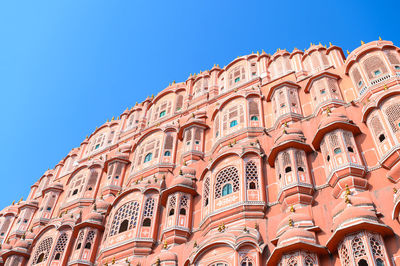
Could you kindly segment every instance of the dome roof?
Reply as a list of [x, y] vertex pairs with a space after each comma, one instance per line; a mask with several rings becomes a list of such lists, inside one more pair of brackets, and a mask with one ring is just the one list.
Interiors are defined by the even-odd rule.
[[278, 155], [278, 153], [286, 149], [290, 148], [294, 148], [302, 150], [308, 152], [312, 151], [311, 146], [305, 142], [306, 139], [301, 129], [299, 128], [292, 128], [286, 127], [279, 131], [276, 137], [274, 146], [273, 146], [268, 157], [268, 161], [271, 166], [274, 166], [275, 159]]
[[319, 145], [324, 135], [329, 132], [339, 128], [349, 131], [350, 131], [354, 134], [358, 134], [361, 133], [359, 127], [354, 124], [353, 121], [348, 118], [345, 114], [337, 113], [331, 113], [328, 115], [323, 117], [320, 122], [316, 133], [312, 142], [312, 144], [314, 148], [319, 149]]
[[182, 175], [186, 175], [195, 176], [196, 174], [196, 170], [193, 168], [187, 166], [183, 166], [181, 169], [182, 171]]
[[[373, 207], [373, 205], [372, 201], [368, 198], [360, 196], [348, 196], [349, 201], [352, 206], [369, 206]], [[332, 215], [333, 217], [337, 216], [340, 212], [344, 211], [348, 206], [348, 202], [347, 204], [344, 200], [342, 200], [333, 208], [332, 213]]]
[[334, 224], [333, 222], [333, 227], [335, 230], [346, 222], [350, 221], [359, 220], [368, 220], [377, 221], [377, 218], [375, 212], [371, 210], [364, 208], [365, 207], [348, 206], [345, 210], [335, 217], [333, 218]]
[[29, 242], [23, 239], [19, 239], [16, 243], [14, 247], [14, 248], [18, 248], [29, 249]]
[[288, 244], [292, 240], [304, 242], [314, 243], [316, 242], [314, 233], [311, 232], [297, 227], [291, 227], [283, 233], [280, 237], [278, 242], [278, 246], [280, 246]]
[[103, 211], [109, 210], [108, 209], [111, 204], [108, 202], [102, 199], [100, 201], [99, 199], [96, 203], [97, 209]]
[[30, 231], [29, 230], [26, 234], [26, 239], [29, 240], [33, 240], [36, 236], [36, 234]]
[[275, 140], [275, 146], [279, 145], [284, 142], [289, 141], [297, 141], [304, 142], [305, 140], [304, 134], [300, 128], [292, 128], [286, 127], [279, 131], [277, 138]]
[[166, 250], [162, 250], [158, 257], [157, 256], [156, 260], [158, 259], [161, 261], [159, 262], [168, 261], [177, 261], [177, 259], [178, 259], [176, 254], [170, 251]]
[[279, 224], [278, 223], [277, 231], [277, 235], [283, 234], [282, 233], [282, 231], [289, 227], [289, 223], [291, 222], [295, 225], [301, 223], [305, 225], [313, 226], [314, 225], [312, 217], [310, 215], [303, 213], [289, 213], [286, 217], [285, 216]]
[[96, 211], [93, 211], [87, 216], [87, 220], [96, 221], [102, 223], [103, 221], [103, 215], [101, 214]]
[[4, 250], [8, 250], [12, 249], [12, 245], [9, 243], [5, 243], [2, 245], [2, 249]]
[[185, 186], [190, 187], [192, 188], [193, 186], [193, 182], [191, 178], [183, 176], [184, 175], [180, 175], [173, 179], [172, 185], [171, 183], [172, 186], [181, 185]]

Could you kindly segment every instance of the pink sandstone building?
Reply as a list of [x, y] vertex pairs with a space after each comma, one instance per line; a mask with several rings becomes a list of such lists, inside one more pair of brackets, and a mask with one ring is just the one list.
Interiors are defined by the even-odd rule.
[[216, 65], [211, 69], [191, 76], [184, 82], [171, 84], [157, 95], [148, 98], [97, 128], [52, 169], [46, 171], [32, 187], [28, 197], [3, 209], [0, 214], [1, 265], [73, 266], [94, 265], [159, 265], [234, 266], [279, 265], [283, 266], [318, 265], [400, 265], [400, 49], [391, 42], [380, 40], [363, 44], [346, 56], [338, 46], [312, 45], [304, 51], [295, 49], [291, 52], [279, 49], [273, 56], [264, 52], [238, 57], [222, 69]]

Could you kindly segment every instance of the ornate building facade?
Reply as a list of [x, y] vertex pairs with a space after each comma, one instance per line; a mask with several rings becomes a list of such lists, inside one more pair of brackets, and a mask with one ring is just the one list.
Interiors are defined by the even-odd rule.
[[239, 57], [223, 68], [215, 66], [211, 69], [189, 77], [185, 82], [171, 84], [157, 95], [148, 98], [97, 128], [52, 169], [46, 171], [32, 187], [28, 197], [3, 209], [0, 214], [1, 265], [149, 265], [244, 266], [267, 265], [358, 265], [400, 265], [400, 184], [400, 49], [391, 42], [380, 40], [363, 44], [346, 56], [338, 46], [312, 45], [304, 51], [296, 49], [291, 52], [279, 50], [271, 56], [264, 52]]

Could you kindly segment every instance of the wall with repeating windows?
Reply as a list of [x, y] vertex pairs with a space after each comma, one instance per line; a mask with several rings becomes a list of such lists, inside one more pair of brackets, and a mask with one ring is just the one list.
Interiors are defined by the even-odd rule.
[[[47, 170], [32, 187], [28, 197], [14, 202], [0, 212], [0, 265], [74, 265], [78, 264], [125, 265], [244, 265], [400, 265], [400, 246], [397, 240], [399, 234], [400, 190], [399, 182], [400, 160], [400, 50], [389, 41], [377, 40], [360, 46], [346, 57], [338, 46], [312, 45], [304, 51], [279, 49], [272, 55], [260, 52], [239, 57], [221, 69], [217, 64], [210, 70], [190, 75], [185, 82], [173, 82], [156, 95], [149, 96], [97, 128], [52, 169]], [[339, 206], [340, 212], [332, 214]]]

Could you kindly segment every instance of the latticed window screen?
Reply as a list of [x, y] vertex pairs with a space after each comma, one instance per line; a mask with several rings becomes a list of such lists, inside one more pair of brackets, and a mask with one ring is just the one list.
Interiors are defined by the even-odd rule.
[[183, 103], [183, 95], [179, 95], [177, 96], [176, 105], [176, 109], [177, 111], [181, 109], [182, 109]]
[[84, 175], [80, 174], [82, 175], [75, 176], [70, 183], [70, 187], [68, 195], [68, 198], [77, 195], [79, 196], [81, 193], [83, 189], [85, 181], [84, 177], [86, 176]]
[[155, 200], [152, 198], [148, 198], [146, 201], [144, 208], [143, 215], [144, 218], [152, 218], [154, 210], [154, 208]]
[[[62, 233], [58, 239], [55, 248], [54, 252], [53, 259], [59, 259], [61, 258], [66, 246], [68, 242], [68, 235], [66, 233]], [[58, 254], [60, 255], [57, 255]]]
[[245, 171], [246, 173], [246, 184], [248, 189], [258, 189], [259, 185], [258, 184], [258, 171], [256, 163], [253, 161], [251, 160], [246, 163]]
[[282, 153], [282, 157], [283, 167], [285, 167], [291, 165], [291, 162], [289, 153], [285, 151], [285, 152]]
[[210, 178], [208, 177], [207, 176], [204, 182], [203, 193], [204, 198], [203, 205], [204, 206], [208, 206], [209, 202], [210, 186]]
[[388, 107], [386, 108], [385, 113], [387, 116], [387, 118], [391, 127], [393, 131], [393, 132], [397, 132], [399, 130], [400, 124], [399, 126], [400, 118], [400, 104], [398, 103], [393, 103]]
[[385, 133], [384, 130], [383, 126], [378, 115], [376, 115], [372, 117], [370, 121], [370, 128], [371, 128], [373, 132], [375, 137], [379, 137], [380, 135]]
[[395, 65], [399, 65], [400, 63], [399, 56], [398, 52], [397, 52], [394, 50], [385, 50], [385, 53], [388, 58], [390, 63]]
[[288, 260], [287, 265], [290, 266], [298, 266], [298, 262], [296, 257], [292, 257]]
[[305, 259], [305, 266], [313, 266], [315, 263], [313, 259], [314, 258], [312, 258], [309, 256], [308, 255]]
[[166, 134], [164, 145], [164, 149], [169, 150], [171, 150], [173, 147], [173, 136], [169, 134], [167, 136]]
[[185, 210], [188, 206], [188, 197], [185, 195], [183, 195], [180, 199], [180, 208], [185, 208]]
[[214, 123], [214, 136], [217, 137], [219, 136], [219, 129], [220, 131], [219, 126], [219, 115], [216, 115]]
[[362, 85], [362, 77], [358, 69], [359, 68], [355, 68], [351, 71], [351, 75], [353, 79], [353, 80], [358, 88]]
[[215, 191], [215, 198], [220, 198], [222, 195], [222, 188], [225, 184], [230, 183], [232, 184], [232, 191], [234, 192], [238, 191], [240, 187], [239, 182], [239, 177], [238, 170], [236, 167], [232, 166], [224, 169], [219, 172], [216, 178]]
[[38, 247], [35, 252], [32, 263], [35, 264], [46, 261], [48, 259], [49, 253], [50, 252], [53, 241], [53, 237], [49, 237], [40, 242], [40, 243], [38, 246]]
[[293, 105], [293, 104], [297, 106], [298, 104], [297, 89], [291, 89], [289, 92], [289, 98], [292, 105]]
[[250, 117], [254, 116], [258, 116], [259, 114], [258, 106], [257, 102], [252, 99], [250, 99], [249, 102], [249, 113]]
[[373, 254], [375, 259], [380, 258], [384, 258], [383, 246], [381, 242], [379, 241], [377, 237], [372, 236], [369, 240], [370, 240], [370, 244], [372, 251]]
[[253, 262], [252, 259], [251, 259], [247, 256], [244, 258], [243, 258], [240, 265], [243, 266], [253, 266]]
[[350, 259], [349, 252], [346, 246], [344, 245], [346, 244], [342, 244], [342, 245], [339, 250], [339, 254], [341, 261], [342, 265], [350, 265]]
[[340, 144], [338, 136], [337, 137], [336, 133], [333, 133], [329, 135], [329, 142], [332, 150], [334, 150], [336, 148], [340, 147]]
[[361, 238], [359, 237], [355, 237], [351, 242], [352, 250], [353, 248], [353, 255], [355, 259], [360, 258], [364, 256], [366, 256], [366, 252], [364, 244]]
[[201, 129], [197, 128], [195, 131], [194, 138], [195, 141], [200, 141], [201, 139]]
[[76, 249], [79, 249], [81, 247], [84, 235], [84, 231], [82, 229], [79, 233], [76, 243]]
[[127, 230], [131, 230], [132, 229], [136, 226], [137, 222], [139, 207], [139, 203], [136, 201], [131, 201], [127, 203], [126, 203], [119, 208], [115, 214], [113, 220], [112, 225], [111, 223], [110, 236], [111, 236], [115, 235], [119, 233], [119, 229], [121, 224], [124, 220], [128, 220], [129, 224]]
[[313, 69], [317, 69], [320, 65], [320, 61], [318, 56], [318, 52], [313, 52], [311, 55], [311, 59], [313, 67]]
[[168, 209], [169, 207], [169, 213], [171, 213], [171, 210], [175, 210], [176, 204], [176, 196], [175, 194], [171, 196], [169, 200]]
[[352, 133], [347, 131], [346, 131], [343, 133], [346, 147], [350, 147], [354, 149], [353, 140], [352, 142], [353, 137]]
[[86, 239], [85, 248], [86, 248], [90, 249], [93, 244], [94, 240], [96, 234], [95, 231], [89, 231], [89, 232]]
[[364, 68], [367, 73], [367, 74], [370, 79], [375, 77], [374, 73], [376, 70], [380, 70], [382, 74], [387, 73], [387, 69], [384, 63], [380, 57], [376, 55], [374, 56], [372, 56], [364, 61], [363, 66], [364, 64]]
[[321, 53], [320, 54], [321, 58], [323, 63], [323, 65], [328, 66], [329, 64], [330, 66], [329, 61], [326, 55]]
[[303, 167], [304, 169], [305, 165], [303, 158], [303, 152], [301, 151], [297, 151], [295, 152], [296, 166], [299, 167]]

